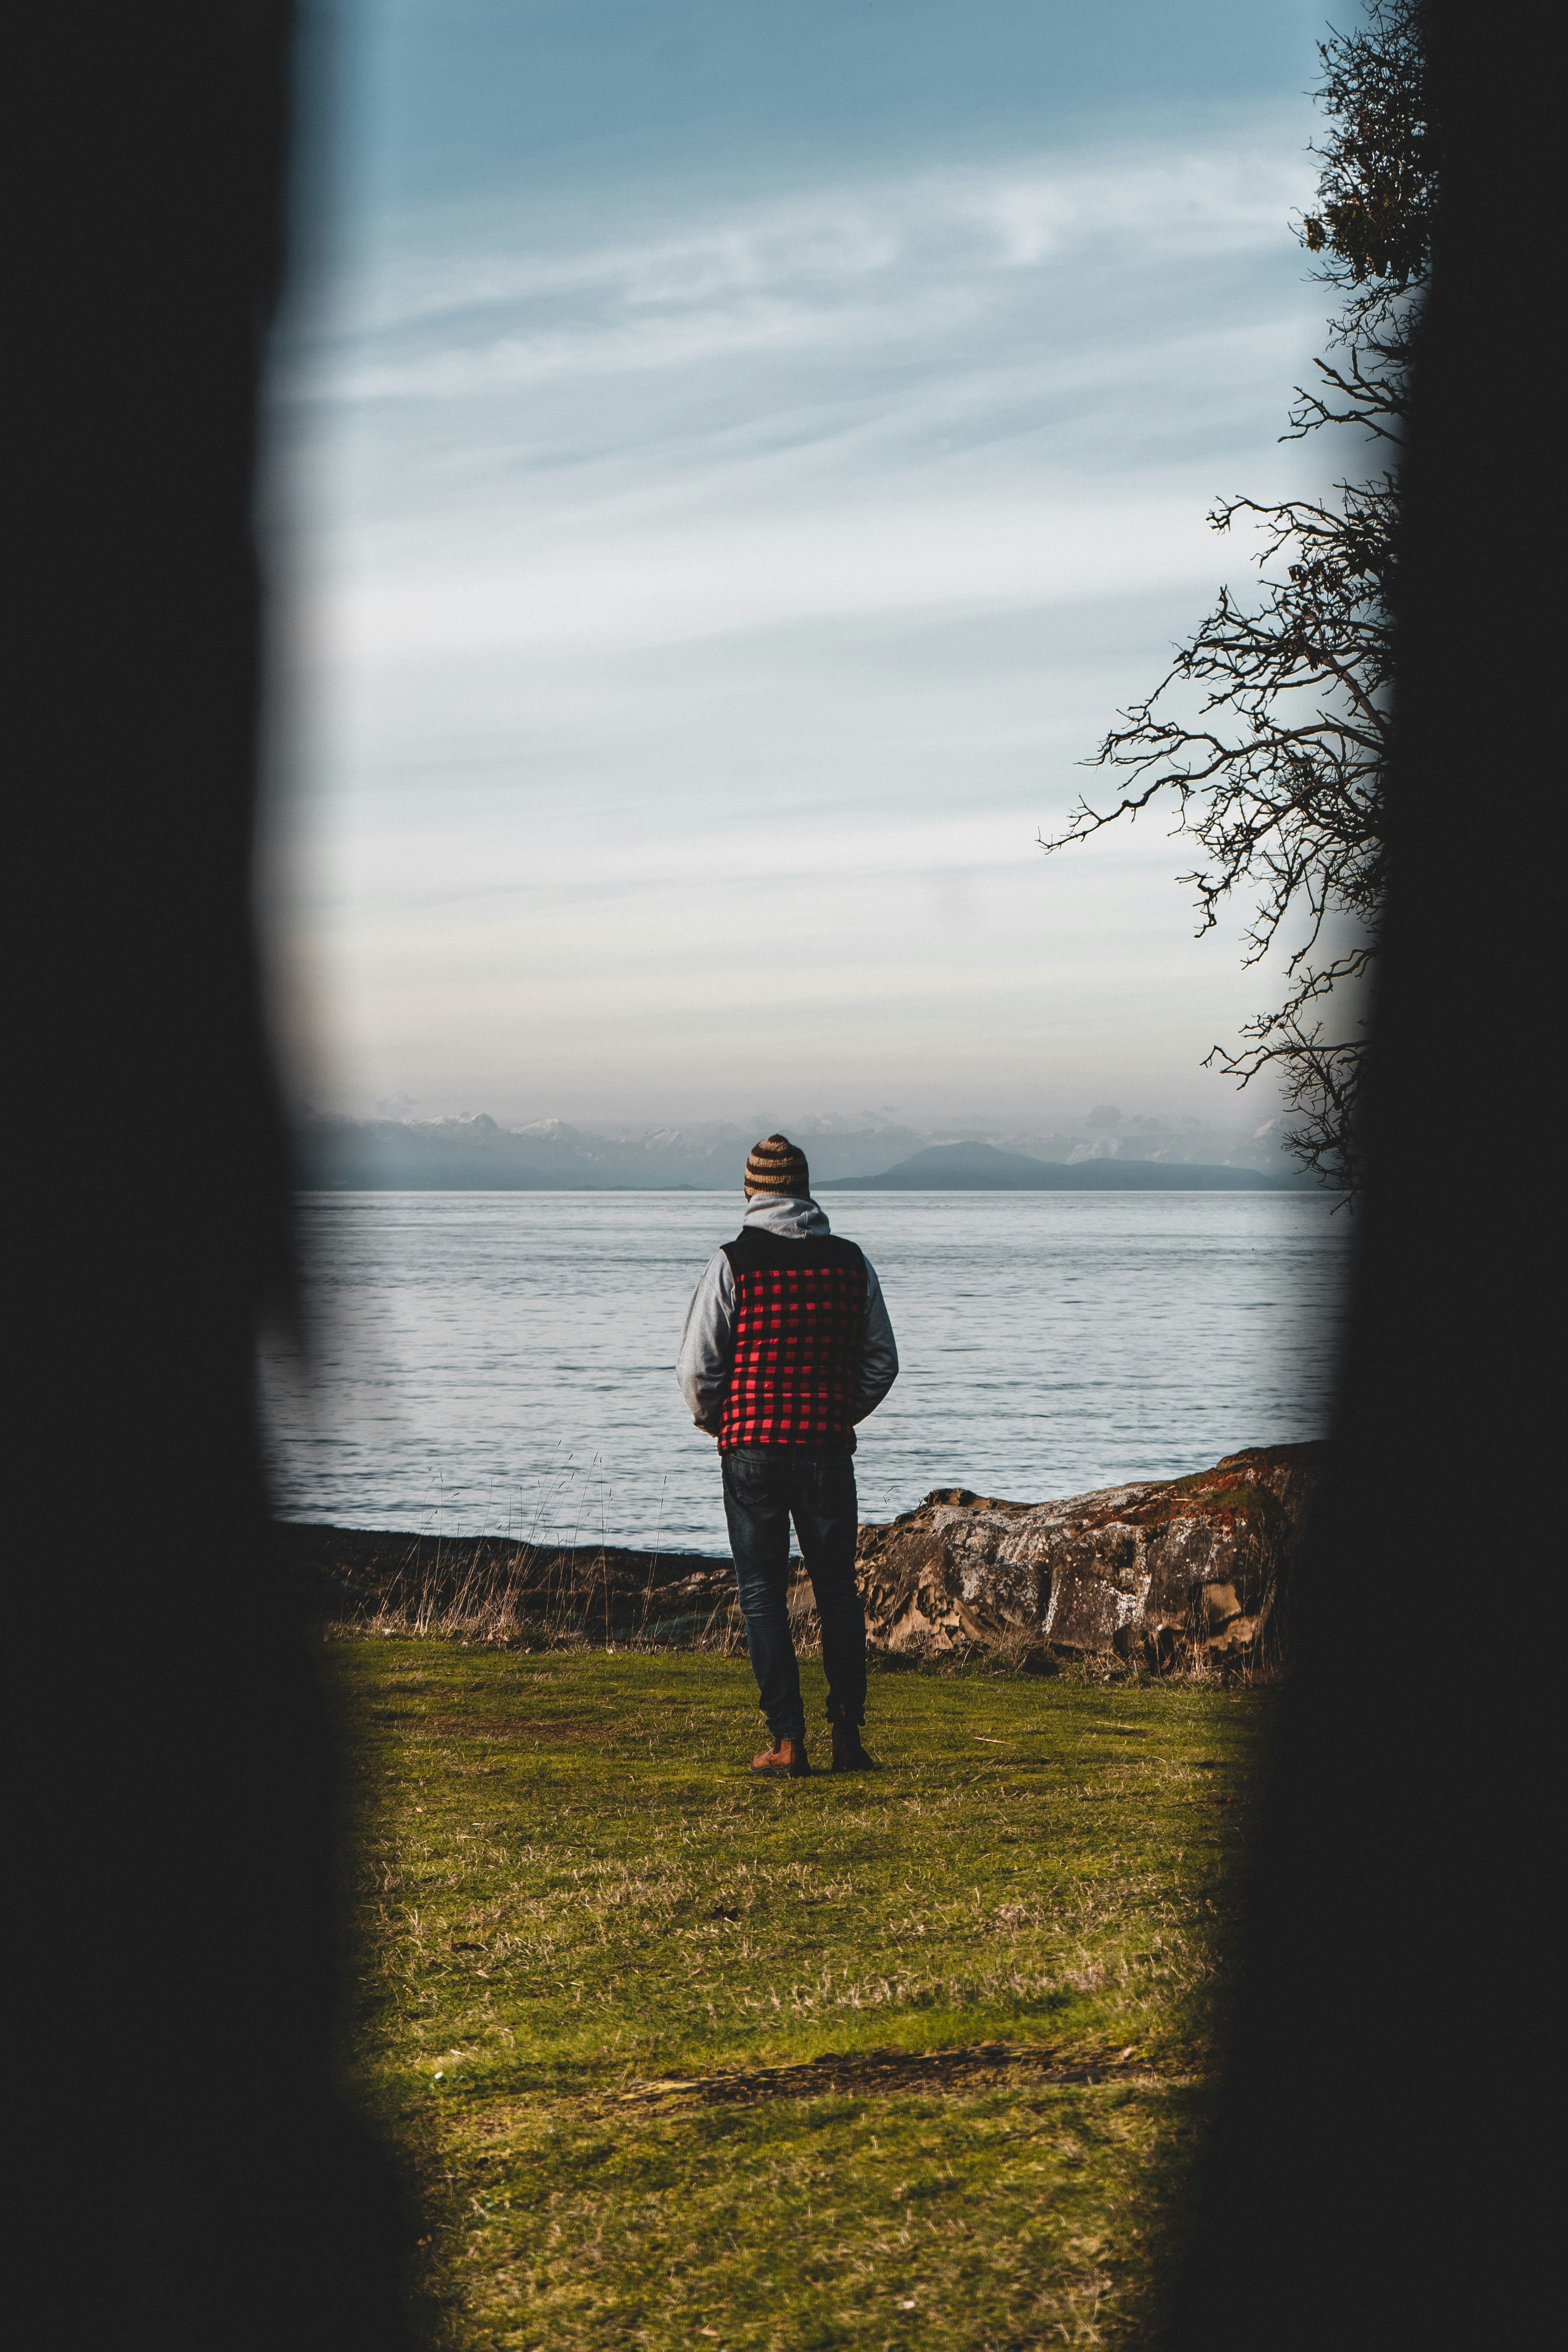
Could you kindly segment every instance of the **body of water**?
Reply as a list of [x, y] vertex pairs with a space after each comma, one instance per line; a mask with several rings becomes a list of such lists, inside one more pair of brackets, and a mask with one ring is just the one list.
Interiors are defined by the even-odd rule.
[[[742, 1204], [721, 1193], [339, 1193], [306, 1195], [299, 1204], [313, 1354], [308, 1375], [276, 1349], [263, 1360], [276, 1502], [283, 1517], [377, 1528], [503, 1533], [727, 1553], [715, 1447], [691, 1426], [672, 1374], [686, 1304], [707, 1255], [738, 1231]], [[864, 1246], [881, 1276], [900, 1348], [902, 1373], [890, 1397], [858, 1433], [861, 1517], [891, 1517], [941, 1485], [1032, 1501], [1128, 1479], [1181, 1475], [1243, 1446], [1325, 1435], [1352, 1223], [1311, 1193], [869, 1193], [826, 1198], [833, 1225]]]

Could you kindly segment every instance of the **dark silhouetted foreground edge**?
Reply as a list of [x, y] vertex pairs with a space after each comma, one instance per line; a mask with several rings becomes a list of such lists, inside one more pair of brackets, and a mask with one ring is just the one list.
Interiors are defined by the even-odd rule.
[[[1398, 727], [1390, 794], [1392, 885], [1364, 1114], [1367, 1173], [1352, 1323], [1327, 1484], [1296, 1632], [1298, 1659], [1252, 1890], [1240, 2002], [1208, 2178], [1169, 2344], [1184, 2352], [1325, 2352], [1325, 2347], [1505, 2347], [1538, 2341], [1552, 2234], [1543, 2210], [1541, 2102], [1560, 2033], [1546, 1967], [1557, 1826], [1549, 1794], [1560, 1738], [1561, 1573], [1549, 1565], [1539, 1497], [1562, 1448], [1550, 1369], [1562, 1207], [1552, 1189], [1436, 1186], [1428, 1175], [1444, 1099], [1475, 1083], [1500, 1103], [1531, 1096], [1553, 1055], [1554, 1000], [1537, 986], [1538, 944], [1560, 931], [1554, 681], [1562, 665], [1558, 618], [1541, 572], [1559, 526], [1542, 508], [1560, 467], [1561, 388], [1538, 312], [1557, 215], [1546, 180], [1559, 88], [1540, 11], [1439, 3], [1431, 22], [1436, 110], [1447, 143], [1433, 291], [1419, 359], [1398, 609]], [[1503, 1581], [1530, 1580], [1530, 1632], [1521, 1638], [1495, 1605]]]
[[[141, 2344], [192, 2352], [392, 2352], [409, 2341], [400, 2298], [406, 2231], [389, 2173], [333, 2083], [339, 1810], [333, 1746], [300, 1610], [282, 1580], [266, 1522], [252, 1401], [258, 1319], [287, 1302], [286, 1162], [263, 1039], [250, 907], [261, 610], [251, 537], [258, 366], [279, 275], [290, 11], [276, 0], [165, 0], [165, 5], [28, 11], [10, 45], [14, 383], [10, 772], [20, 835], [10, 875], [15, 1096], [34, 1132], [66, 1147], [19, 1168], [11, 1223], [13, 1389], [5, 1803], [11, 1967], [7, 2317], [12, 2342], [62, 2351]], [[71, 1150], [86, 1117], [113, 1149]]]

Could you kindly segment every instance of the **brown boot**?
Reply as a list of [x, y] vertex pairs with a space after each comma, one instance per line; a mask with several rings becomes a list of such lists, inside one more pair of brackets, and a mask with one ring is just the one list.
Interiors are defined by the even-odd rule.
[[864, 1748], [858, 1726], [837, 1720], [832, 1723], [832, 1770], [837, 1773], [870, 1771], [881, 1769]]
[[761, 1752], [752, 1761], [751, 1770], [755, 1775], [763, 1777], [795, 1778], [809, 1776], [810, 1768], [804, 1739], [784, 1738], [776, 1740], [771, 1748]]

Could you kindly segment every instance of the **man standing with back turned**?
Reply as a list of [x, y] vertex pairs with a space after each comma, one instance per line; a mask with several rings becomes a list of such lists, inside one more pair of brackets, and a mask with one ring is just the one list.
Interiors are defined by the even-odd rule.
[[855, 1575], [858, 1524], [854, 1425], [868, 1417], [890, 1390], [899, 1370], [894, 1337], [876, 1275], [858, 1246], [832, 1235], [826, 1215], [811, 1198], [805, 1155], [777, 1133], [757, 1143], [747, 1160], [742, 1232], [710, 1259], [688, 1309], [677, 1376], [697, 1427], [718, 1438], [725, 1506], [750, 1654], [773, 1744], [752, 1761], [754, 1774], [796, 1778], [809, 1773], [799, 1672], [786, 1607], [791, 1517], [819, 1615], [835, 1772], [874, 1769], [860, 1739], [866, 1693], [865, 1622]]

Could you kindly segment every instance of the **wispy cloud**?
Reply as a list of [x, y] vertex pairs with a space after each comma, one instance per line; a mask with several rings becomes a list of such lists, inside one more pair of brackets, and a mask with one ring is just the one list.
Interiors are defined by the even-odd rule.
[[[1054, 1070], [1189, 1067], [1246, 1006], [1221, 951], [1199, 957], [1157, 833], [1047, 877], [1033, 842], [1038, 823], [1079, 787], [1081, 758], [1220, 573], [1203, 515], [1215, 490], [1299, 478], [1300, 455], [1275, 447], [1285, 398], [1312, 344], [1318, 308], [1287, 226], [1310, 183], [1299, 122], [1250, 114], [1203, 151], [1149, 143], [958, 169], [863, 174], [779, 197], [574, 226], [499, 199], [373, 244], [279, 362], [278, 417], [302, 522], [291, 563], [300, 856], [315, 879], [297, 922], [349, 1094], [490, 1099], [501, 1110], [589, 1109], [691, 1095], [692, 1055], [761, 1055], [778, 1082], [858, 1098], [886, 1083], [941, 1094], [978, 1067], [1014, 1103]], [[782, 959], [810, 1017], [796, 1038], [765, 971]]]
[[[527, 219], [470, 218], [455, 247], [404, 254], [337, 290], [335, 332], [296, 354], [283, 380], [292, 396], [339, 400], [449, 399], [497, 388], [710, 363], [725, 356], [834, 347], [889, 356], [1024, 300], [1049, 299], [1049, 275], [1070, 272], [1089, 257], [1116, 273], [1279, 248], [1283, 220], [1310, 188], [1309, 170], [1266, 150], [1227, 155], [1121, 153], [1064, 167], [1029, 157], [986, 173], [945, 171], [816, 190], [809, 196], [762, 204], [653, 237], [542, 251], [529, 241]], [[1018, 286], [1018, 273], [1045, 273], [1046, 282]]]

